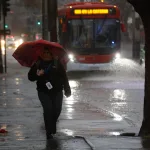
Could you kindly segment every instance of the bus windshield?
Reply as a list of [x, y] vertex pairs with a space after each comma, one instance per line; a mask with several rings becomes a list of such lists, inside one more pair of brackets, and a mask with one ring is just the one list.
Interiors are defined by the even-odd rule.
[[77, 19], [69, 20], [68, 23], [69, 44], [68, 46], [73, 49], [77, 49], [75, 50], [78, 51], [78, 49], [96, 49], [94, 50], [101, 48], [107, 48], [111, 49], [116, 48], [119, 44], [120, 46], [120, 21], [117, 19], [110, 19], [106, 18], [102, 19], [101, 18], [97, 19]]

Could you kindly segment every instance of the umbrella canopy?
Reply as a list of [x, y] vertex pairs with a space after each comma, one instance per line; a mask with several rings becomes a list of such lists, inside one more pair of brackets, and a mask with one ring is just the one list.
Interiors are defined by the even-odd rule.
[[29, 42], [25, 42], [18, 47], [15, 51], [12, 56], [23, 66], [27, 67], [31, 67], [32, 66], [34, 62], [36, 62], [38, 58], [41, 54], [46, 46], [50, 52], [51, 52], [53, 56], [59, 58], [57, 59], [61, 59], [59, 60], [64, 63], [65, 62], [66, 64], [68, 60], [67, 53], [64, 49], [59, 43], [46, 41], [47, 40], [36, 40], [38, 41]]

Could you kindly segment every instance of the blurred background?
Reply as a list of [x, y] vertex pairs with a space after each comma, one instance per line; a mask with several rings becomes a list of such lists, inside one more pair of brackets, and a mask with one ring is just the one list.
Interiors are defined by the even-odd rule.
[[[10, 11], [7, 12], [7, 16], [5, 18], [5, 24], [3, 19], [0, 20], [0, 25], [1, 29], [5, 28], [6, 30], [10, 30], [11, 34], [6, 36], [6, 40], [5, 37], [1, 36], [1, 43], [2, 53], [6, 58], [5, 51], [5, 45], [7, 50], [9, 49], [13, 52], [18, 46], [24, 42], [42, 39], [50, 40], [50, 36], [49, 32], [50, 24], [51, 24], [55, 23], [53, 22], [57, 17], [56, 11], [54, 10], [64, 5], [65, 4], [73, 2], [102, 2], [107, 3], [118, 6], [120, 9], [121, 13], [121, 17], [120, 21], [124, 24], [125, 30], [125, 32], [121, 32], [121, 51], [123, 55], [127, 58], [136, 59], [141, 62], [143, 62], [144, 55], [145, 51], [143, 51], [144, 49], [144, 41], [145, 43], [144, 34], [144, 30], [142, 22], [140, 16], [136, 13], [134, 9], [127, 1], [128, 0], [59, 0], [55, 1], [47, 0], [10, 0], [8, 1], [10, 5]], [[50, 14], [48, 10], [49, 10], [53, 9], [54, 16]], [[57, 30], [57, 34], [59, 34], [58, 29]], [[52, 7], [56, 5], [56, 8]], [[6, 60], [5, 62], [5, 67], [6, 65]], [[1, 16], [3, 16], [2, 13]], [[1, 59], [0, 62], [2, 62]]]
[[[13, 37], [14, 36], [21, 36], [26, 40], [31, 40], [38, 39], [42, 37], [42, 0], [31, 0], [33, 1], [27, 0], [11, 0], [11, 10], [8, 14], [7, 18], [6, 19], [6, 28], [7, 28], [11, 29]], [[131, 41], [132, 43], [133, 38], [140, 38], [138, 37], [133, 35], [136, 35], [136, 31], [132, 29], [134, 29], [135, 25], [139, 26], [140, 37], [141, 43], [142, 45], [144, 42], [144, 32], [142, 23], [140, 18], [129, 3], [128, 4], [126, 0], [102, 0], [102, 1], [113, 4], [117, 5], [120, 8], [121, 12], [121, 19], [124, 23], [126, 27], [127, 31], [122, 35], [122, 40], [130, 42]], [[97, 0], [58, 0], [58, 7], [70, 2], [83, 1], [99, 1]]]

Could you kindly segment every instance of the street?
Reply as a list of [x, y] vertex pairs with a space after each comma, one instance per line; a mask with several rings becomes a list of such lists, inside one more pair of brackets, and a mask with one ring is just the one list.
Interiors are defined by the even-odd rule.
[[[58, 122], [58, 133], [55, 137], [63, 140], [61, 148], [65, 150], [73, 145], [76, 150], [78, 145], [80, 149], [89, 149], [89, 145], [85, 143], [81, 137], [85, 137], [91, 141], [93, 147], [105, 149], [126, 148], [126, 140], [119, 138], [120, 142], [124, 141], [125, 143], [121, 145], [115, 140], [111, 146], [111, 139], [108, 145], [104, 143], [106, 142], [106, 136], [115, 137], [125, 132], [133, 132], [138, 134], [142, 122], [143, 116], [144, 86], [144, 68], [130, 59], [128, 58], [123, 58], [118, 61], [108, 70], [88, 72], [69, 72], [68, 75], [72, 91], [72, 96], [68, 98], [64, 97], [63, 108], [61, 115]], [[45, 142], [45, 133], [42, 112], [42, 108], [37, 96], [35, 83], [28, 82], [27, 73], [29, 69], [21, 66], [11, 56], [13, 51], [9, 50], [7, 53], [8, 71], [7, 75], [0, 75], [0, 109], [0, 127], [8, 130], [8, 135], [0, 135], [0, 150], [8, 150], [39, 149], [43, 149]], [[140, 143], [139, 139], [133, 139], [129, 145], [129, 149], [137, 149], [142, 147]], [[114, 143], [118, 143], [121, 147], [114, 146]], [[68, 141], [73, 137], [75, 137], [74, 141]], [[103, 142], [98, 139], [103, 136]], [[137, 141], [136, 145], [131, 143]]]

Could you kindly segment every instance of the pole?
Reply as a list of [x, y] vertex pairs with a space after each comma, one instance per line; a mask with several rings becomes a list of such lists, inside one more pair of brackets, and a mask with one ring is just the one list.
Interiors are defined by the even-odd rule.
[[[2, 55], [2, 51], [1, 38], [1, 34], [0, 36], [0, 73], [3, 73], [3, 64]], [[1, 10], [1, 3], [0, 6], [0, 30], [1, 28], [1, 13], [2, 15]]]
[[48, 2], [47, 1], [49, 0], [42, 0], [42, 33], [43, 39], [48, 40], [48, 7], [47, 6]]
[[132, 57], [134, 60], [135, 56], [135, 11], [133, 7], [132, 9]]
[[140, 46], [141, 42], [140, 33], [140, 17], [138, 13], [136, 13], [135, 16], [135, 36], [136, 44], [135, 42], [136, 46], [136, 60], [139, 61], [140, 59]]
[[[0, 44], [0, 73], [3, 73], [3, 65], [2, 54], [2, 50], [1, 41]], [[1, 34], [0, 36], [0, 42], [1, 40]]]
[[134, 11], [134, 8], [133, 10], [132, 22], [133, 28], [133, 39], [132, 54], [132, 58], [138, 61], [140, 60], [140, 18], [138, 14]]
[[7, 63], [6, 50], [6, 28], [5, 30], [6, 19], [4, 15], [3, 18], [3, 23], [4, 37], [4, 44], [5, 56], [4, 54], [5, 58], [4, 56], [5, 60], [4, 58], [5, 69], [5, 73], [7, 73]]
[[48, 0], [48, 6], [47, 4], [48, 8], [48, 29], [50, 33], [49, 32], [50, 36], [50, 40], [53, 42], [57, 42], [57, 0]]
[[42, 38], [45, 39], [44, 24], [45, 26], [45, 0], [42, 0]]

